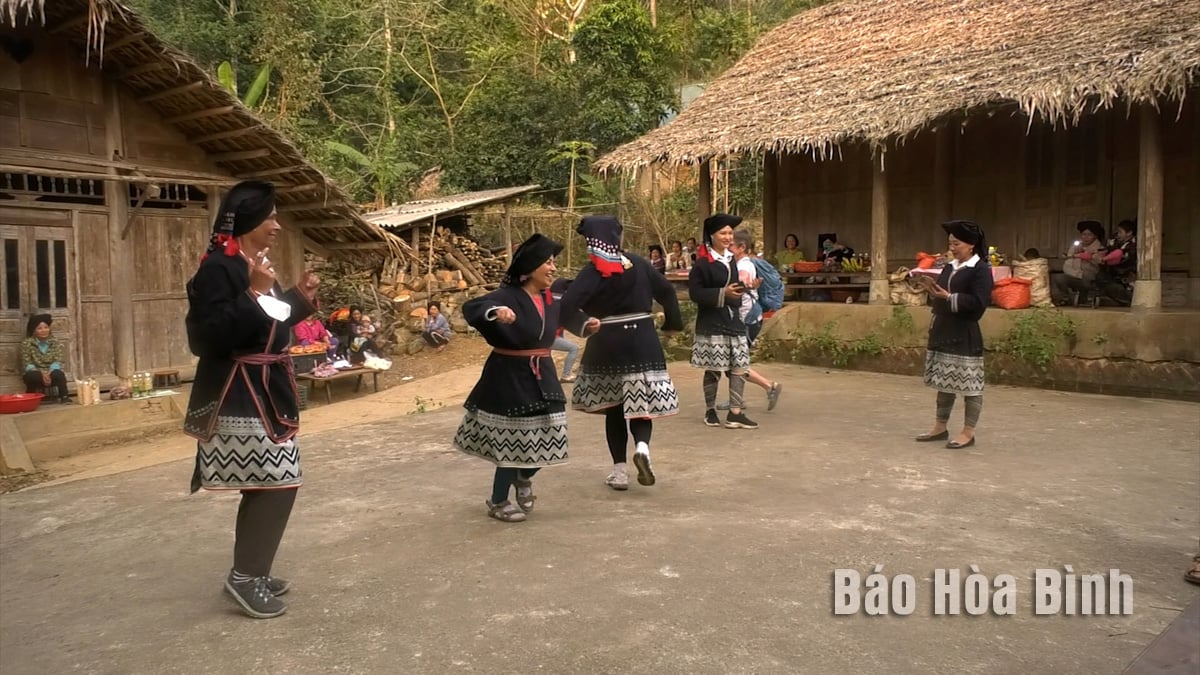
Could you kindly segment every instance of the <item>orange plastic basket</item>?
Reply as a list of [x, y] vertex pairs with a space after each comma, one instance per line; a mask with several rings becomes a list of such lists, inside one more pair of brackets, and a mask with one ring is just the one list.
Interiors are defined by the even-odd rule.
[[1019, 309], [1028, 308], [1031, 304], [1031, 288], [1032, 280], [1010, 277], [995, 282], [992, 294], [992, 302], [999, 307], [1006, 309]]
[[793, 263], [794, 273], [814, 273], [821, 272], [823, 268], [823, 263], [819, 261], [800, 261]]

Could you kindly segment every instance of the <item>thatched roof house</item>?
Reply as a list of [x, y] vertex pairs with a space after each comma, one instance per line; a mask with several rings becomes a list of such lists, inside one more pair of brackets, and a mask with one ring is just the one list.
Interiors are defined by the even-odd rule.
[[1162, 304], [1164, 271], [1172, 274], [1171, 304], [1200, 304], [1200, 211], [1193, 193], [1200, 182], [1200, 3], [1195, 0], [841, 0], [801, 13], [762, 37], [755, 47], [670, 123], [605, 155], [596, 165], [600, 171], [634, 170], [654, 164], [700, 164], [700, 217], [711, 211], [710, 160], [759, 153], [763, 158], [763, 236], [769, 253], [793, 232], [812, 255], [819, 235], [829, 233], [872, 255], [871, 302], [888, 302], [887, 270], [913, 262], [914, 253], [945, 246], [936, 224], [951, 217], [973, 218], [987, 227], [990, 241], [1012, 256], [1032, 247], [1056, 260], [1075, 238], [1077, 221], [1095, 219], [1110, 228], [1121, 220], [1136, 218], [1139, 224], [1138, 267], [1133, 304], [1152, 308]]
[[[327, 257], [339, 250], [360, 250], [399, 244], [397, 240], [362, 218], [347, 195], [304, 157], [291, 141], [260, 119], [191, 58], [155, 37], [132, 9], [115, 0], [0, 0], [0, 23], [15, 28], [34, 25], [73, 44], [90, 68], [102, 68], [164, 121], [205, 152], [209, 161], [228, 175], [192, 176], [187, 181], [193, 184], [231, 185], [239, 179], [259, 179], [272, 181], [280, 188], [279, 211], [304, 229], [306, 247]], [[145, 179], [189, 178], [165, 171]], [[5, 164], [16, 170], [14, 158], [5, 157]]]
[[194, 364], [182, 322], [187, 306], [185, 287], [207, 242], [222, 188], [251, 177], [277, 184], [279, 220], [286, 226], [271, 255], [283, 283], [294, 281], [303, 268], [305, 250], [329, 257], [344, 255], [379, 257], [408, 247], [396, 237], [362, 218], [345, 194], [305, 159], [293, 144], [250, 111], [191, 59], [157, 39], [129, 8], [113, 0], [0, 0], [0, 270], [0, 394], [24, 389], [17, 353], [28, 315], [48, 313], [66, 354], [64, 366], [68, 379], [95, 376], [107, 387], [139, 370], [177, 370], [186, 379]]
[[671, 123], [613, 151], [598, 162], [600, 170], [628, 169], [656, 162], [687, 163], [724, 155], [766, 151], [829, 156], [841, 144], [903, 139], [940, 120], [982, 110], [1014, 106], [1027, 116], [1070, 122], [1098, 106], [1183, 99], [1200, 70], [1200, 3], [1193, 0], [843, 0], [801, 13], [763, 36], [748, 54], [708, 86], [702, 95]]

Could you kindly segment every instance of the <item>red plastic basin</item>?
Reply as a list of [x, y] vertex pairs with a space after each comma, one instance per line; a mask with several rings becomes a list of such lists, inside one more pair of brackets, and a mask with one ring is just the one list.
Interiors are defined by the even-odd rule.
[[25, 393], [21, 394], [0, 395], [0, 414], [9, 414], [34, 411], [39, 407], [44, 395], [39, 393]]

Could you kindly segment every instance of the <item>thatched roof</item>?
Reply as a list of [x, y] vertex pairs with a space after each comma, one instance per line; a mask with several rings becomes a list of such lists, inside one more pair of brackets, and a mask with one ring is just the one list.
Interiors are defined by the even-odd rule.
[[629, 169], [655, 162], [687, 163], [730, 154], [771, 151], [827, 156], [838, 144], [867, 142], [875, 146], [904, 139], [929, 125], [984, 109], [1007, 108], [1058, 122], [1072, 122], [1099, 106], [1110, 106], [1120, 100], [1132, 102], [1181, 101], [1200, 70], [1200, 0], [843, 0], [801, 13], [763, 36], [740, 61], [708, 86], [704, 93], [673, 122], [617, 149], [597, 162], [599, 170]]
[[77, 46], [89, 65], [101, 68], [207, 154], [213, 163], [238, 178], [258, 178], [274, 182], [279, 190], [277, 206], [291, 222], [300, 224], [311, 248], [323, 249], [335, 255], [340, 251], [363, 251], [375, 247], [403, 249], [403, 242], [362, 218], [347, 194], [309, 163], [287, 138], [260, 119], [188, 56], [156, 38], [131, 8], [113, 0], [0, 0], [0, 23], [15, 27], [32, 26], [60, 36]]

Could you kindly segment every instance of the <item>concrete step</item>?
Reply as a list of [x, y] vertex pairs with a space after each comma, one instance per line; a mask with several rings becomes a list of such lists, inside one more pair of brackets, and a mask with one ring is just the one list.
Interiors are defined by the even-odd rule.
[[30, 459], [35, 463], [45, 460], [73, 455], [91, 448], [181, 430], [186, 400], [182, 395], [169, 395], [148, 398], [105, 401], [91, 406], [44, 404], [36, 412], [9, 416]]

